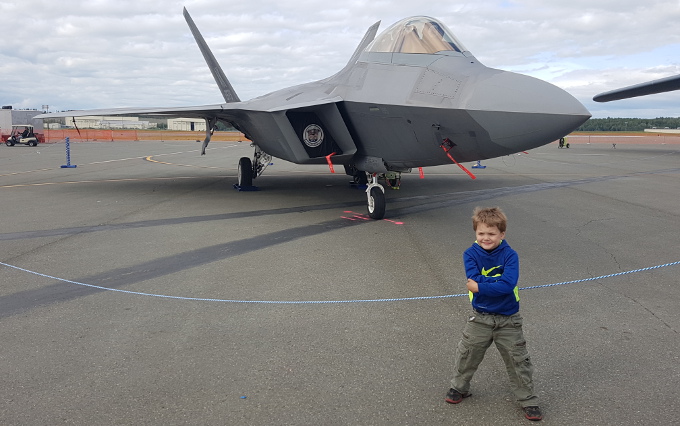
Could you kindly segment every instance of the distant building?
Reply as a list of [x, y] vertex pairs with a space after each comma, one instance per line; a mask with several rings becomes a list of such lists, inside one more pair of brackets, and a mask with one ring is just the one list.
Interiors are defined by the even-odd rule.
[[[45, 125], [42, 119], [33, 119], [33, 117], [44, 112], [36, 110], [15, 110], [8, 106], [0, 109], [0, 129], [3, 134], [9, 134], [13, 124], [32, 124], [38, 133], [42, 133], [43, 126], [53, 129], [68, 128], [91, 129], [134, 129], [141, 130], [163, 128], [167, 119], [153, 116], [143, 120], [138, 117], [102, 116], [93, 116], [71, 117], [56, 119], [49, 119]], [[167, 120], [167, 130], [206, 132], [206, 120], [191, 118], [178, 118]]]
[[42, 111], [34, 110], [15, 110], [8, 106], [0, 108], [0, 133], [5, 134], [9, 134], [11, 131], [12, 125], [23, 124], [32, 124], [36, 133], [43, 133], [43, 123], [42, 119], [34, 119], [35, 116], [43, 113]]
[[98, 129], [145, 129], [156, 128], [158, 124], [147, 121], [139, 120], [139, 117], [125, 117], [103, 116], [84, 116], [80, 117], [67, 117], [65, 120], [65, 127], [72, 127]]
[[667, 127], [663, 129], [651, 128], [653, 129], [644, 129], [644, 132], [657, 133], [674, 133], [672, 134], [680, 133], [680, 128], [676, 129], [670, 129]]
[[199, 131], [206, 132], [206, 125], [205, 120], [201, 119], [189, 118], [178, 118], [176, 119], [168, 119], [168, 130], [189, 131]]

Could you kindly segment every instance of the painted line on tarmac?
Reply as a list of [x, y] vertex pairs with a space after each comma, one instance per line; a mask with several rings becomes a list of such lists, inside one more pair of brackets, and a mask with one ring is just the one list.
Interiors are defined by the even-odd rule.
[[160, 164], [176, 166], [187, 167], [201, 168], [214, 169], [223, 169], [222, 167], [210, 166], [204, 166], [189, 164], [174, 163], [159, 161], [152, 158], [156, 156], [151, 155], [153, 156], [148, 156], [144, 158], [145, 161]]
[[[335, 304], [391, 302], [443, 299], [457, 297], [464, 297], [469, 295], [467, 293], [435, 296], [428, 296], [374, 299], [330, 300], [292, 301], [274, 300], [270, 301], [264, 300], [242, 300], [210, 298], [201, 298], [177, 296], [132, 291], [106, 287], [83, 283], [52, 276], [1, 262], [0, 265], [17, 270], [38, 276], [76, 285], [107, 291], [111, 291], [133, 295], [188, 301], [214, 302], [248, 304], [265, 304], [280, 305], [293, 304], [297, 305], [302, 304]], [[592, 281], [648, 271], [678, 265], [680, 265], [679, 261], [659, 265], [616, 273], [589, 278], [520, 288], [520, 290], [525, 290], [545, 288]]]
[[[159, 161], [149, 160], [150, 158], [155, 157], [174, 155], [198, 152], [201, 150], [197, 149], [196, 150], [182, 151], [167, 153], [156, 154], [149, 156], [145, 155], [136, 157], [97, 161], [84, 164], [86, 165], [92, 165], [103, 164], [126, 161], [143, 159], [149, 161], [166, 164], [177, 165], [172, 163], [164, 163]], [[60, 167], [55, 167], [53, 168], [46, 168], [33, 170], [29, 170], [0, 174], [0, 177], [12, 176], [16, 175], [40, 172], [45, 171], [53, 171], [60, 170]], [[229, 148], [235, 145], [232, 145], [224, 147], [208, 148], [207, 151], [221, 149]], [[194, 166], [194, 167], [217, 168], [217, 167]]]
[[[29, 187], [38, 186], [61, 185], [68, 185], [88, 183], [117, 182], [147, 181], [162, 180], [196, 179], [206, 178], [203, 176], [179, 176], [175, 177], [164, 177], [142, 178], [127, 178], [113, 179], [91, 180], [73, 181], [53, 182], [49, 182], [25, 184], [1, 185], [0, 188], [6, 188]], [[217, 176], [223, 178], [228, 176]]]
[[43, 171], [47, 171], [56, 170], [59, 168], [47, 168], [43, 169], [31, 170], [26, 171], [14, 172], [4, 174], [0, 174], [0, 177], [12, 176], [17, 175], [31, 173]]

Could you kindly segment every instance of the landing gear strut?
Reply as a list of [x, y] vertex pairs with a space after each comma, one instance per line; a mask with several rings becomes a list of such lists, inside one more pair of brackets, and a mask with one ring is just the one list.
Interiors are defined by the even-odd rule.
[[366, 173], [367, 172], [358, 170], [354, 172], [353, 176], [353, 180], [354, 184], [359, 185], [366, 185], [368, 182], [368, 178]]
[[258, 145], [253, 145], [255, 149], [253, 165], [253, 178], [259, 177], [270, 163], [272, 159], [272, 156], [261, 150]]
[[372, 173], [371, 182], [366, 189], [367, 199], [367, 205], [368, 215], [373, 219], [379, 220], [384, 218], [386, 203], [383, 186], [378, 183], [377, 173]]

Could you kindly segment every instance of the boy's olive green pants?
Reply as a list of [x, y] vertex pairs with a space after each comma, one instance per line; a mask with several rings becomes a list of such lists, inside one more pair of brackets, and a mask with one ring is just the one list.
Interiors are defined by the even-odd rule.
[[532, 378], [533, 368], [528, 352], [522, 329], [523, 320], [519, 313], [509, 316], [497, 314], [489, 314], [473, 311], [467, 322], [463, 332], [463, 336], [457, 347], [453, 378], [451, 382], [451, 387], [462, 393], [470, 391], [470, 382], [491, 343], [494, 342], [505, 364], [514, 394], [521, 407], [538, 406], [538, 397], [534, 394]]

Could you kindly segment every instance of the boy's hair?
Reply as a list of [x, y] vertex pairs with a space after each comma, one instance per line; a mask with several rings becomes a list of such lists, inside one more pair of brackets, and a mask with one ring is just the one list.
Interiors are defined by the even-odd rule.
[[496, 226], [501, 233], [506, 232], [507, 224], [507, 217], [499, 207], [486, 208], [478, 207], [474, 209], [472, 218], [473, 224], [473, 229], [476, 231], [478, 224], [482, 223], [488, 226]]

